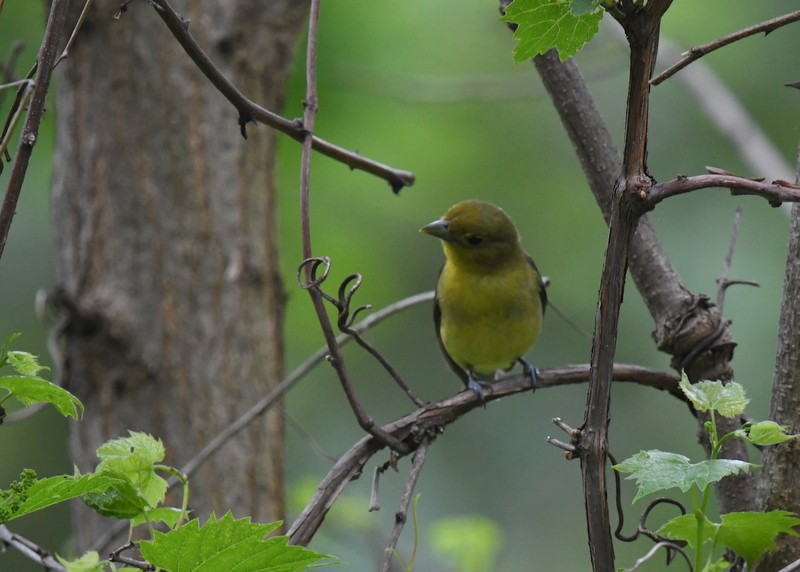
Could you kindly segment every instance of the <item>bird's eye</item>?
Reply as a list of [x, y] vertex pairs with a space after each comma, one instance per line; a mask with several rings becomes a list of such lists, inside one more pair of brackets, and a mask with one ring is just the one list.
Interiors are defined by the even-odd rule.
[[467, 237], [467, 240], [470, 245], [477, 245], [481, 244], [484, 240], [483, 237], [476, 235], [471, 235]]

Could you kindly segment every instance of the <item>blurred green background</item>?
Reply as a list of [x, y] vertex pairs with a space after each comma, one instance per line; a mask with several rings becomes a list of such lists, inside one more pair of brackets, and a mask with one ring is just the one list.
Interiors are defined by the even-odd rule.
[[[511, 32], [499, 21], [496, 3], [457, 0], [342, 1], [323, 3], [320, 30], [318, 135], [417, 176], [415, 185], [394, 196], [384, 182], [316, 155], [312, 175], [313, 251], [332, 257], [331, 288], [352, 271], [365, 278], [356, 300], [379, 308], [398, 299], [433, 287], [442, 258], [440, 245], [416, 230], [462, 199], [477, 197], [494, 202], [509, 211], [542, 272], [551, 278], [550, 298], [586, 329], [591, 330], [607, 232], [569, 142], [531, 64], [513, 65]], [[576, 426], [582, 421], [586, 388], [577, 386], [510, 398], [473, 413], [447, 429], [431, 448], [417, 491], [421, 545], [417, 571], [468, 570], [455, 558], [436, 554], [438, 531], [451, 530], [472, 545], [480, 545], [468, 532], [492, 528], [478, 539], [497, 538], [498, 552], [474, 570], [589, 570], [579, 469], [544, 439], [558, 432], [549, 420], [557, 416]], [[767, 416], [785, 255], [788, 214], [754, 198], [731, 198], [726, 191], [710, 190], [667, 201], [649, 215], [689, 289], [714, 295], [736, 206], [744, 209], [731, 277], [758, 280], [762, 287], [731, 289], [725, 306], [738, 346], [734, 367], [752, 400], [748, 413], [760, 419]], [[0, 267], [0, 336], [24, 332], [16, 347], [46, 356], [46, 329], [34, 315], [34, 293], [55, 283], [49, 192], [53, 113], [47, 115]], [[797, 25], [740, 42], [703, 59], [732, 88], [792, 166], [798, 139], [798, 92], [783, 86], [800, 78], [800, 46]], [[318, 449], [336, 458], [361, 436], [331, 368], [321, 366], [288, 395], [289, 457], [287, 480], [294, 517], [332, 463]], [[653, 90], [649, 168], [657, 180], [702, 172], [707, 164], [748, 175], [787, 178], [788, 173], [752, 173], [675, 77]], [[384, 475], [380, 491], [382, 512], [366, 513], [371, 471], [347, 489], [347, 498], [332, 511], [312, 547], [341, 557], [347, 570], [374, 570], [383, 549], [409, 463], [403, 460], [399, 472]], [[649, 447], [700, 457], [695, 424], [686, 407], [664, 394], [633, 386], [617, 386], [612, 406], [611, 449], [619, 459]], [[287, 372], [323, 344], [307, 295], [294, 284], [294, 271], [301, 257], [298, 206], [299, 145], [285, 137], [280, 144], [280, 215], [283, 269], [289, 297], [286, 324]], [[438, 354], [428, 305], [411, 309], [367, 334], [426, 400], [442, 398], [461, 389]], [[665, 20], [664, 35], [684, 49], [797, 8], [795, 1], [710, 0], [703, 2], [676, 2]], [[0, 484], [5, 485], [27, 465], [46, 475], [72, 471], [65, 445], [66, 423], [47, 410], [24, 423], [0, 426]], [[576, 58], [617, 141], [622, 136], [628, 56], [605, 21], [599, 36]], [[377, 419], [385, 422], [412, 410], [388, 377], [364, 352], [349, 346], [344, 352], [363, 401]], [[668, 370], [668, 357], [655, 351], [651, 338], [652, 322], [631, 283], [622, 312], [618, 360]], [[0, 58], [6, 58], [13, 40], [26, 44], [16, 70], [23, 74], [35, 58], [44, 18], [41, 2], [11, 0], [0, 15]], [[539, 368], [588, 362], [592, 343], [550, 312], [540, 342], [529, 357]], [[69, 551], [64, 507], [15, 522], [13, 529], [61, 553]], [[298, 59], [283, 115], [300, 116], [303, 89], [302, 54]], [[618, 565], [629, 565], [649, 548], [649, 541], [617, 546]], [[1, 554], [0, 570], [36, 570], [13, 554]], [[401, 538], [400, 553], [410, 558], [411, 525]], [[644, 502], [628, 511], [629, 532]], [[464, 517], [490, 519], [459, 529]], [[0, 111], [8, 108], [11, 92], [4, 91]], [[648, 570], [663, 568], [660, 557]], [[5, 188], [9, 170], [0, 175]]]

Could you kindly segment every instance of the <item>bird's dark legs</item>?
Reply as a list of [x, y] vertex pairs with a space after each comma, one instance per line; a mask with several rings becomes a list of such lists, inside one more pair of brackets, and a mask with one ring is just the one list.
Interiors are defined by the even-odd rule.
[[477, 395], [481, 402], [485, 405], [485, 396], [484, 398], [485, 390], [490, 385], [486, 382], [475, 379], [471, 371], [468, 372], [467, 388], [474, 391]]
[[522, 358], [518, 358], [517, 362], [522, 365], [524, 375], [529, 378], [531, 385], [533, 391], [535, 391], [537, 384], [539, 380], [539, 373], [537, 368], [533, 366], [524, 359]]

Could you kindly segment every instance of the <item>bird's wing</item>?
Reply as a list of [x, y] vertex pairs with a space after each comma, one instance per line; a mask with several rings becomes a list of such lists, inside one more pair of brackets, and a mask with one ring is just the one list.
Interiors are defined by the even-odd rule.
[[469, 380], [469, 376], [467, 372], [456, 363], [451, 357], [444, 346], [441, 335], [441, 310], [437, 295], [434, 299], [433, 314], [435, 328], [437, 339], [441, 352], [450, 368], [452, 369], [465, 385], [467, 385]]
[[538, 293], [541, 300], [542, 310], [542, 315], [544, 315], [546, 307], [548, 302], [546, 290], [545, 286], [540, 273], [533, 259], [528, 255], [526, 255], [527, 261], [533, 268], [536, 272], [538, 279]]

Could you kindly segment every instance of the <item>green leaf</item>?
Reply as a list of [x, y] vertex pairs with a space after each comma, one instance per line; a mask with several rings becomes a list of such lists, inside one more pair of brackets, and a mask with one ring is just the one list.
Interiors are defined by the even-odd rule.
[[180, 519], [181, 517], [181, 510], [173, 507], [158, 507], [154, 509], [149, 510], [145, 513], [141, 513], [132, 519], [132, 526], [137, 526], [147, 522], [154, 523], [162, 522], [170, 528], [174, 528]]
[[147, 500], [125, 474], [112, 471], [107, 471], [100, 474], [114, 479], [114, 485], [100, 492], [91, 492], [81, 496], [82, 500], [91, 508], [102, 515], [119, 519], [133, 519], [141, 516], [151, 506]]
[[299, 546], [287, 545], [288, 538], [284, 536], [264, 538], [278, 527], [280, 523], [262, 524], [252, 523], [249, 518], [235, 520], [229, 511], [219, 520], [212, 514], [203, 526], [195, 519], [167, 533], [155, 532], [153, 540], [140, 542], [141, 553], [147, 561], [170, 572], [228, 572], [234, 570], [238, 572], [293, 572], [330, 565], [319, 561], [330, 556], [314, 552]]
[[7, 339], [3, 346], [0, 350], [0, 367], [7, 365], [7, 357], [10, 345], [18, 338], [21, 336], [21, 333], [14, 333]]
[[121, 438], [108, 441], [99, 447], [96, 453], [101, 460], [95, 472], [100, 473], [107, 473], [119, 478], [127, 479], [140, 496], [148, 502], [144, 508], [154, 508], [164, 500], [167, 488], [167, 482], [155, 472], [154, 465], [164, 460], [165, 452], [163, 442], [145, 433], [129, 431], [129, 437]]
[[678, 454], [654, 450], [643, 451], [612, 467], [622, 473], [632, 473], [625, 478], [637, 480], [638, 492], [633, 502], [650, 493], [675, 487], [686, 493], [694, 485], [703, 491], [710, 483], [718, 481], [726, 476], [742, 471], [748, 471], [753, 464], [742, 461], [726, 459], [707, 460], [692, 465], [688, 458]]
[[19, 373], [24, 376], [30, 376], [34, 377], [38, 375], [39, 371], [50, 369], [46, 367], [39, 365], [37, 356], [28, 352], [16, 351], [8, 351], [6, 357], [10, 366]]
[[[10, 514], [8, 520], [12, 520], [53, 505], [91, 493], [96, 493], [107, 490], [119, 482], [115, 479], [105, 475], [88, 474], [84, 475], [64, 475], [38, 480], [27, 489], [25, 499], [14, 512]], [[0, 502], [0, 507], [4, 506], [7, 498]]]
[[700, 381], [692, 385], [684, 371], [680, 384], [681, 390], [699, 411], [713, 410], [726, 417], [730, 418], [743, 412], [749, 400], [745, 395], [744, 389], [740, 384], [733, 382], [725, 384], [718, 381]]
[[600, 8], [600, 0], [570, 0], [570, 10], [573, 15], [577, 17], [592, 13]]
[[800, 521], [794, 513], [776, 510], [769, 512], [735, 512], [722, 515], [717, 538], [717, 542], [731, 548], [737, 554], [747, 561], [749, 570], [767, 552], [776, 548], [775, 539], [781, 533], [789, 534], [793, 536], [800, 536], [794, 528], [800, 526]]
[[[656, 534], [675, 540], [687, 541], [692, 548], [697, 549], [697, 519], [694, 514], [686, 514], [674, 518], [666, 523], [658, 530]], [[718, 525], [705, 518], [703, 530], [703, 543], [713, 539]]]
[[529, 59], [539, 54], [543, 54], [553, 48], [558, 49], [560, 60], [564, 61], [578, 52], [597, 32], [604, 11], [599, 10], [579, 16], [572, 13], [570, 0], [515, 0], [506, 9], [505, 14], [501, 19], [506, 22], [516, 23], [517, 27], [513, 36], [518, 42], [513, 50], [514, 61], [518, 63]]
[[772, 421], [764, 421], [750, 424], [741, 429], [736, 431], [736, 435], [756, 445], [771, 445], [781, 443], [799, 437], [798, 435], [793, 435], [785, 433], [789, 426], [780, 425]]
[[64, 565], [68, 572], [104, 572], [109, 561], [100, 561], [98, 552], [90, 551], [78, 558], [73, 560], [69, 560], [65, 559], [60, 556], [56, 556], [59, 562]]
[[39, 402], [51, 403], [64, 417], [68, 416], [77, 420], [83, 411], [83, 404], [74, 395], [62, 388], [46, 380], [26, 375], [20, 376], [6, 376], [0, 377], [0, 388], [5, 388], [26, 407]]

